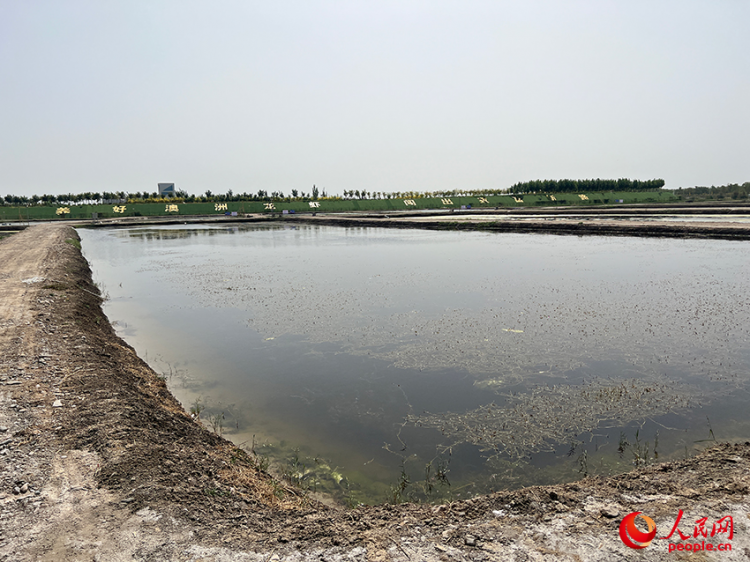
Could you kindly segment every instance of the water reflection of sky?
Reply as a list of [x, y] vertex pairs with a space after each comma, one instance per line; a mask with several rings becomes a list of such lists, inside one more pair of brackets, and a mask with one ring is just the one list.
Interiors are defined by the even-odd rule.
[[[82, 231], [83, 247], [97, 278], [111, 295], [106, 314], [119, 323], [120, 332], [156, 369], [173, 372], [172, 387], [186, 405], [199, 398], [225, 413], [233, 437], [296, 446], [342, 467], [351, 481], [389, 479], [403, 458], [424, 465], [441, 445], [450, 446], [453, 474], [481, 476], [487, 469], [468, 435], [483, 435], [482, 422], [508, 425], [503, 416], [522, 403], [527, 411], [574, 410], [581, 397], [610, 396], [590, 390], [634, 381], [638, 391], [608, 405], [580, 411], [580, 423], [569, 435], [594, 431], [599, 426], [623, 427], [666, 415], [684, 431], [692, 431], [696, 409], [715, 407], [746, 384], [750, 371], [750, 246], [739, 242], [437, 232], [325, 227], [183, 227]], [[560, 441], [565, 437], [532, 420], [535, 436]], [[508, 408], [480, 423], [481, 408], [493, 403]], [[558, 385], [551, 404], [538, 385]], [[661, 437], [674, 448], [686, 436]], [[556, 449], [552, 444], [528, 451]], [[744, 431], [744, 418], [734, 433]]]

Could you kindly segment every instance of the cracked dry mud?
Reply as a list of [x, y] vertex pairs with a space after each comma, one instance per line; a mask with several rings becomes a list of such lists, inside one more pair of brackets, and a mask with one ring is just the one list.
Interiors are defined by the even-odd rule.
[[165, 384], [114, 332], [101, 310], [101, 300], [77, 245], [78, 235], [66, 225], [38, 225], [0, 241], [0, 561], [71, 560], [230, 560], [253, 561], [286, 560], [428, 561], [475, 560], [663, 560], [667, 555], [667, 541], [658, 540], [643, 550], [628, 549], [619, 539], [619, 523], [628, 512], [640, 511], [654, 519], [660, 536], [666, 535], [682, 509], [681, 531], [692, 534], [697, 518], [708, 517], [708, 526], [725, 515], [733, 516], [734, 538], [719, 534], [711, 541], [732, 543], [732, 552], [673, 552], [674, 560], [747, 560], [750, 556], [750, 443], [723, 444], [683, 461], [655, 465], [612, 478], [589, 478], [575, 483], [502, 492], [441, 506], [409, 505], [348, 508], [330, 508], [258, 470], [253, 458], [192, 420], [169, 392]]

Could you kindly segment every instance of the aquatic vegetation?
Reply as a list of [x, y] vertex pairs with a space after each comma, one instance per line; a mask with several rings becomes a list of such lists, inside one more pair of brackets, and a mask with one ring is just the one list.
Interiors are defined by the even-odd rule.
[[[605, 426], [618, 427], [646, 418], [689, 408], [691, 391], [681, 385], [650, 382], [637, 379], [632, 379], [620, 382], [599, 380], [580, 386], [561, 385], [536, 387], [528, 392], [508, 396], [505, 405], [491, 404], [463, 413], [424, 414], [407, 416], [408, 421], [418, 426], [437, 429], [450, 440], [444, 447], [449, 448], [462, 443], [470, 443], [479, 446], [482, 451], [492, 456], [502, 454], [519, 458], [534, 452], [554, 450], [556, 444], [570, 442], [580, 434]], [[637, 441], [636, 453], [644, 457]]]
[[192, 417], [199, 420], [202, 412], [205, 408], [205, 404], [202, 402], [202, 398], [198, 396], [193, 402], [190, 408], [190, 412]]
[[224, 412], [209, 415], [208, 419], [208, 423], [212, 431], [217, 435], [222, 436], [224, 432], [224, 423], [225, 417]]

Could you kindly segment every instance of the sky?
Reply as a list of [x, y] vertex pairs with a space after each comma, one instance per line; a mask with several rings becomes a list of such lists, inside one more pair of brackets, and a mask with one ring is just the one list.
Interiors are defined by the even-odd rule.
[[313, 184], [333, 195], [347, 189], [387, 192], [502, 189], [528, 179], [599, 178], [664, 179], [668, 188], [750, 182], [750, 2], [742, 0], [391, 1], [247, 0], [0, 0], [0, 194], [24, 195], [112, 191], [155, 191], [158, 182], [172, 182], [190, 194], [310, 190]]

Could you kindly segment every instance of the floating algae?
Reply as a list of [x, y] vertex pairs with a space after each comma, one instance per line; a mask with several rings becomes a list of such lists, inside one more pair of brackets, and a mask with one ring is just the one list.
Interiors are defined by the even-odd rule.
[[653, 416], [686, 409], [690, 406], [689, 389], [635, 379], [618, 382], [598, 380], [582, 386], [563, 385], [538, 387], [528, 392], [511, 395], [503, 407], [494, 403], [463, 413], [425, 414], [408, 416], [408, 421], [418, 426], [438, 429], [451, 440], [447, 448], [466, 442], [479, 446], [481, 451], [492, 456], [504, 453], [511, 457], [519, 458], [534, 452], [553, 451], [556, 444], [569, 442], [581, 433], [592, 431], [604, 425], [617, 427]]

